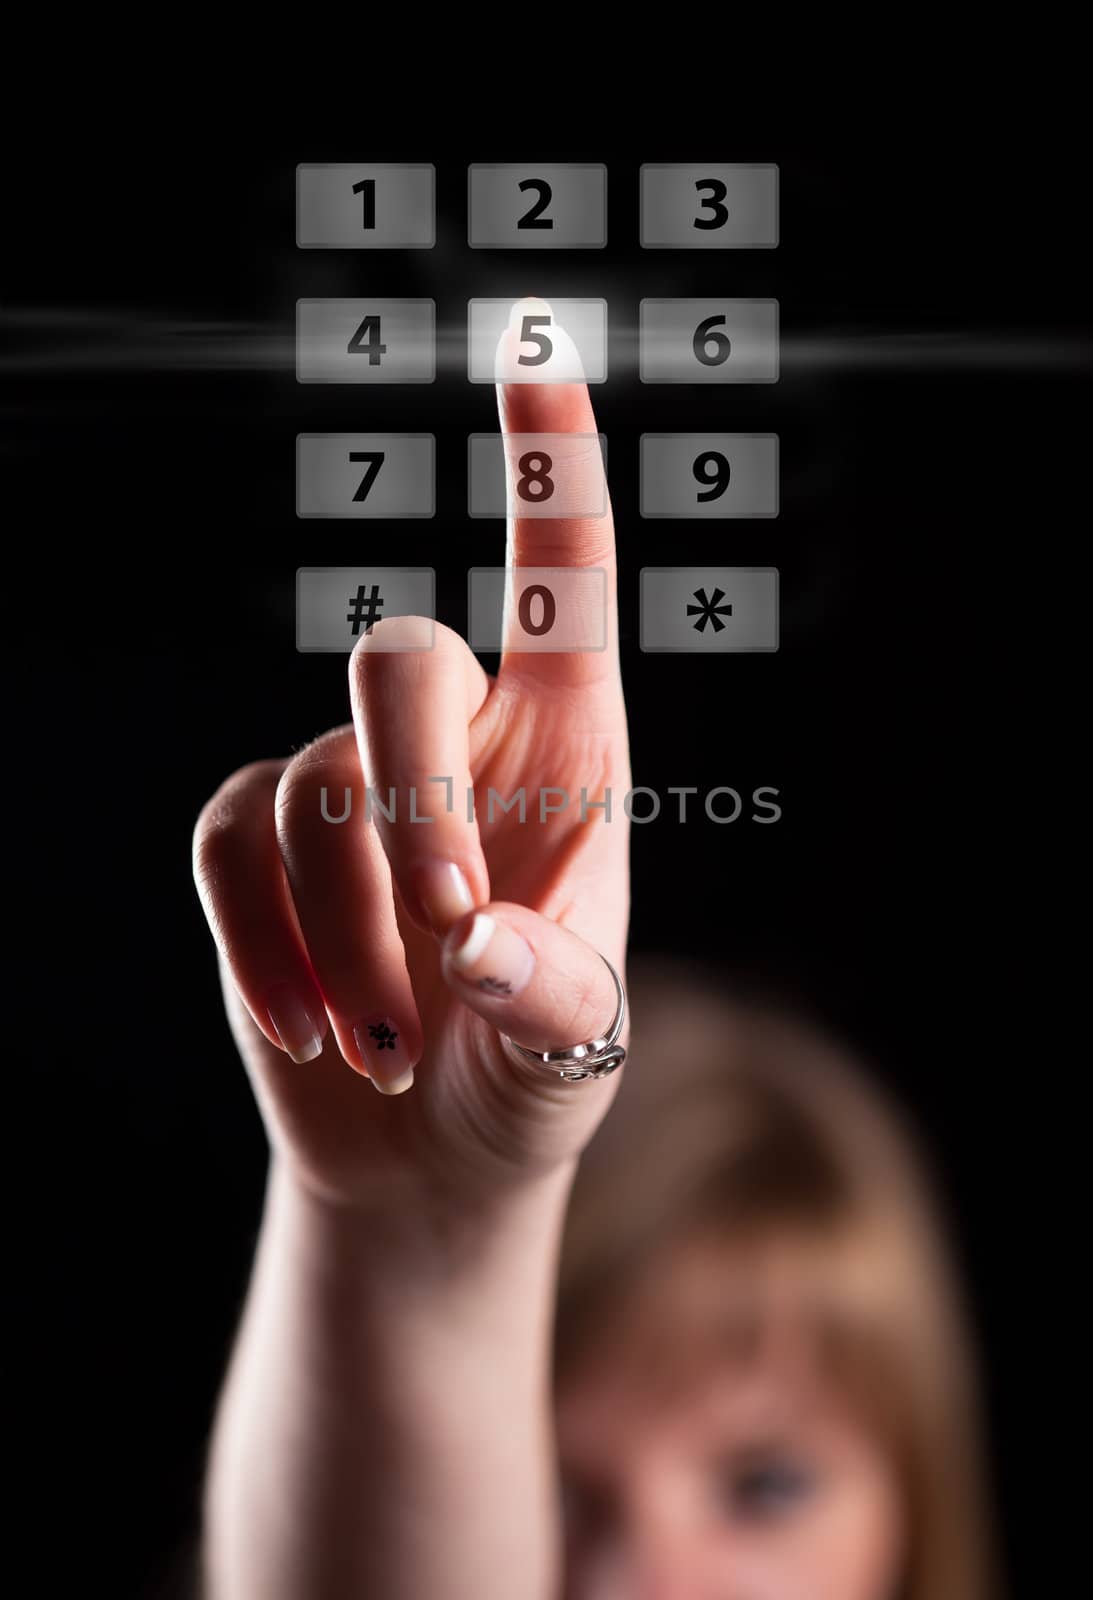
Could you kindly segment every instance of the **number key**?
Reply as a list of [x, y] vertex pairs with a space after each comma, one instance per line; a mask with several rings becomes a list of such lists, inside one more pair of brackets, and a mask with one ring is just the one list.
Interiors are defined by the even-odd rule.
[[718, 299], [643, 299], [640, 306], [639, 373], [642, 383], [772, 383], [778, 380], [779, 366], [778, 343], [779, 309], [777, 300]]
[[608, 497], [605, 470], [606, 438], [595, 434], [502, 434], [496, 431], [468, 436], [468, 514], [473, 518], [506, 516], [508, 511], [519, 518], [596, 519], [608, 514]]
[[643, 434], [641, 439], [640, 510], [643, 517], [718, 519], [747, 517], [768, 518], [779, 515], [779, 440], [776, 434], [701, 433], [697, 434]]
[[299, 517], [395, 518], [432, 517], [435, 510], [435, 440], [432, 434], [334, 434], [301, 434], [297, 436], [296, 510]]
[[435, 168], [427, 164], [302, 164], [297, 167], [296, 243], [301, 248], [377, 249], [388, 248], [432, 248], [435, 243]]
[[468, 241], [472, 248], [536, 249], [551, 248], [603, 248], [606, 244], [606, 167], [600, 164], [541, 163], [529, 166], [476, 164], [469, 168], [468, 197], [469, 210]]
[[430, 299], [392, 300], [301, 299], [297, 303], [296, 376], [300, 383], [432, 383], [435, 377], [435, 302]]
[[779, 170], [777, 165], [701, 164], [647, 164], [641, 168], [641, 208], [640, 241], [643, 248], [704, 249], [747, 248], [774, 248], [779, 243]]

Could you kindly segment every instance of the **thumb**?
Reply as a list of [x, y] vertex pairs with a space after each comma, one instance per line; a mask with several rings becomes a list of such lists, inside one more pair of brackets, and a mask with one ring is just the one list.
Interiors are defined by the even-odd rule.
[[[618, 1009], [618, 997], [613, 976], [600, 953], [578, 935], [525, 906], [508, 902], [493, 902], [462, 917], [450, 930], [441, 947], [444, 979], [470, 1009], [519, 1044], [536, 1051], [558, 1050], [607, 1036]], [[617, 1042], [625, 1048], [630, 1024], [627, 1014]], [[624, 982], [621, 957], [617, 963], [620, 980]]]

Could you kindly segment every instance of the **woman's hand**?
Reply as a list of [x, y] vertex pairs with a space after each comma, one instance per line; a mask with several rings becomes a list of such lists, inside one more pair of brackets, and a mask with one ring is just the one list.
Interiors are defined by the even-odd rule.
[[[262, 761], [234, 773], [204, 808], [194, 835], [195, 878], [220, 954], [229, 1015], [277, 1156], [310, 1193], [341, 1204], [375, 1206], [475, 1202], [573, 1164], [607, 1109], [622, 1076], [572, 1084], [509, 1058], [497, 1030], [536, 1050], [602, 1036], [615, 1013], [616, 995], [600, 951], [623, 976], [628, 915], [628, 823], [622, 803], [630, 785], [626, 722], [618, 665], [613, 522], [605, 516], [586, 520], [517, 519], [509, 527], [508, 566], [599, 568], [606, 572], [606, 649], [574, 653], [503, 653], [497, 678], [487, 676], [461, 637], [437, 623], [433, 650], [394, 648], [421, 624], [405, 617], [383, 620], [353, 649], [349, 673], [353, 723], [328, 732], [290, 760]], [[596, 434], [585, 385], [499, 385], [499, 405], [505, 434]], [[323, 817], [322, 790], [329, 817], [342, 815], [346, 789], [353, 795], [350, 819], [338, 824]], [[395, 793], [398, 820], [389, 823], [375, 802], [387, 805]], [[523, 791], [527, 813], [501, 809]], [[467, 789], [474, 787], [476, 820], [467, 821]], [[365, 820], [365, 785], [373, 794], [373, 821]]]

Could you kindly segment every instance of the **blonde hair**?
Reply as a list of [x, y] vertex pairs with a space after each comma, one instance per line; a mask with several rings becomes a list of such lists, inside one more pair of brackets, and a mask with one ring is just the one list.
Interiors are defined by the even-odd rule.
[[724, 985], [671, 961], [631, 958], [628, 975], [633, 1045], [618, 1098], [586, 1152], [575, 1184], [561, 1253], [554, 1374], [561, 1385], [648, 1280], [655, 1264], [672, 1336], [656, 1345], [670, 1369], [698, 1345], [754, 1349], [775, 1326], [806, 1319], [833, 1371], [888, 1444], [902, 1484], [909, 1534], [906, 1600], [996, 1600], [998, 1589], [989, 1529], [974, 1366], [961, 1300], [926, 1176], [903, 1118], [821, 1030], [766, 1001], [728, 997]]

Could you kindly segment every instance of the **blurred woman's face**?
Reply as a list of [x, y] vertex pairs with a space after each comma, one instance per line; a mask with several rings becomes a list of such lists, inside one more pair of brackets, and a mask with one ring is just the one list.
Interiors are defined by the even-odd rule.
[[903, 1509], [894, 1471], [882, 1448], [800, 1352], [769, 1353], [746, 1365], [723, 1363], [656, 1391], [629, 1355], [625, 1329], [611, 1352], [597, 1354], [559, 1392], [557, 1415], [567, 1526], [567, 1600], [894, 1600], [903, 1564]]

